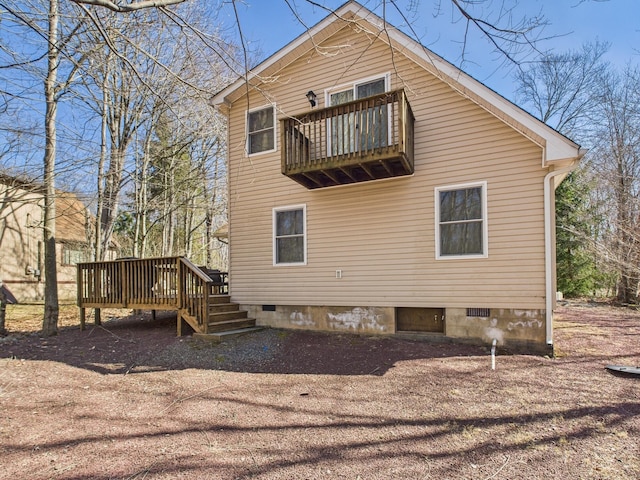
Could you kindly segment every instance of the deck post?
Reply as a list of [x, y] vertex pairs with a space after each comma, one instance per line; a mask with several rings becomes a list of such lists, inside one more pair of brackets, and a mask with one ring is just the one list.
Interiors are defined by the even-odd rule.
[[101, 317], [100, 308], [95, 308], [95, 325], [101, 325]]
[[183, 281], [182, 262], [180, 256], [176, 260], [176, 298], [177, 306], [178, 310], [184, 307], [185, 303], [183, 300], [183, 294], [184, 288]]
[[180, 256], [176, 260], [176, 304], [177, 312], [176, 310], [177, 323], [177, 336], [180, 337], [182, 336], [182, 321], [181, 310], [184, 306], [182, 295], [183, 295], [182, 274], [182, 262]]
[[83, 298], [82, 294], [83, 290], [84, 279], [81, 268], [78, 263], [76, 266], [76, 298], [77, 304], [80, 309], [80, 327], [81, 331], [84, 330], [85, 324], [85, 312], [83, 307], [81, 307], [82, 302]]
[[83, 331], [85, 330], [86, 316], [86, 312], [84, 307], [80, 307], [80, 330]]
[[120, 261], [120, 276], [122, 299], [123, 308], [127, 308], [129, 301], [130, 296], [129, 287], [128, 274], [129, 272], [125, 261]]

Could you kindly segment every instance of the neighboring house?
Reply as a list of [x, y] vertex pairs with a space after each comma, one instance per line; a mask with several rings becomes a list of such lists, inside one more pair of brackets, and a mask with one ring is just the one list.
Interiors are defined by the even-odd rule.
[[[0, 278], [5, 286], [19, 302], [41, 301], [44, 297], [44, 230], [44, 187], [40, 184], [6, 175], [0, 173]], [[72, 193], [58, 191], [55, 202], [56, 210], [56, 247], [58, 290], [59, 300], [75, 300], [77, 294], [76, 279], [76, 263], [91, 260], [91, 250], [88, 238], [90, 216], [86, 206]], [[115, 258], [115, 252], [111, 252], [111, 256]]]
[[548, 353], [553, 345], [552, 324], [555, 301], [555, 249], [554, 190], [584, 154], [579, 146], [387, 24], [356, 2], [349, 2], [240, 79], [215, 95], [213, 101], [228, 117], [230, 296], [263, 325], [372, 334], [416, 333], [489, 344], [495, 339], [507, 348]]

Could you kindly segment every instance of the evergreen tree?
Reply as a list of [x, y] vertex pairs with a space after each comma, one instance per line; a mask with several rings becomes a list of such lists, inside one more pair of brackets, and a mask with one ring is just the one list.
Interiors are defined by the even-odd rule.
[[584, 170], [579, 169], [571, 173], [556, 190], [556, 231], [557, 253], [557, 287], [565, 296], [571, 297], [589, 295], [594, 294], [597, 286], [597, 272], [596, 259], [589, 247], [589, 240], [591, 236], [592, 217], [589, 213], [589, 202], [590, 186], [587, 180]]

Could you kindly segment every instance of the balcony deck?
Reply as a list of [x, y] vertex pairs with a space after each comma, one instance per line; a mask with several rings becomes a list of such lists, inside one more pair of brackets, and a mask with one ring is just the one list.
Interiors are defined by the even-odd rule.
[[414, 174], [414, 117], [404, 91], [396, 90], [292, 117], [281, 120], [282, 144], [282, 173], [309, 189], [354, 183]]

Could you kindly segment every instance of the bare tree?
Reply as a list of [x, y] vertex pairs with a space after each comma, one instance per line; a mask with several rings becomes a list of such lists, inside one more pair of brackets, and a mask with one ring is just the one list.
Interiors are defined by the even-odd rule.
[[636, 68], [628, 67], [621, 75], [614, 72], [604, 78], [598, 98], [599, 102], [597, 121], [597, 143], [594, 149], [594, 171], [601, 179], [600, 188], [608, 198], [607, 206], [609, 213], [608, 235], [601, 246], [611, 261], [619, 270], [618, 299], [625, 303], [637, 303], [640, 283], [640, 204], [640, 71]]
[[[96, 258], [102, 258], [110, 240], [118, 213], [127, 170], [134, 181], [135, 193], [135, 212], [147, 210], [148, 187], [149, 159], [144, 156], [148, 154], [155, 123], [161, 118], [175, 118], [174, 127], [164, 147], [184, 149], [193, 130], [184, 127], [190, 115], [181, 113], [188, 104], [207, 104], [211, 93], [220, 87], [221, 63], [210, 60], [212, 45], [223, 45], [232, 52], [230, 45], [217, 39], [215, 30], [203, 23], [208, 17], [196, 3], [191, 3], [178, 11], [148, 9], [126, 15], [117, 15], [102, 9], [91, 11], [84, 7], [87, 14], [99, 28], [86, 43], [91, 44], [103, 43], [104, 47], [93, 54], [95, 69], [93, 80], [103, 94], [93, 96], [94, 110], [102, 113], [104, 119], [103, 140], [99, 167], [97, 239]], [[145, 252], [148, 216], [135, 213], [133, 251]], [[170, 213], [176, 210], [168, 205], [162, 224], [166, 232], [163, 253], [172, 251], [175, 224]], [[133, 153], [132, 142], [138, 135], [144, 139], [146, 153], [135, 155], [135, 161], [127, 160]], [[213, 111], [209, 111], [196, 127], [200, 132], [211, 131], [202, 126], [212, 122]], [[169, 188], [175, 183], [174, 175], [167, 175], [166, 198], [175, 201], [176, 197]], [[203, 34], [206, 29], [214, 33]]]
[[606, 43], [585, 43], [580, 50], [559, 54], [546, 55], [528, 68], [519, 70], [516, 74], [518, 85], [516, 92], [518, 103], [528, 106], [539, 119], [566, 135], [587, 140], [592, 126], [591, 118], [598, 103], [596, 92], [601, 84], [602, 79], [609, 67], [603, 59], [609, 47]]
[[548, 23], [544, 16], [540, 14], [533, 16], [517, 16], [516, 11], [519, 2], [503, 0], [496, 1], [490, 0], [450, 0], [453, 9], [459, 13], [463, 20], [465, 28], [462, 43], [461, 58], [464, 62], [466, 50], [470, 41], [470, 36], [474, 33], [485, 40], [501, 58], [513, 65], [520, 66], [527, 58], [531, 58], [533, 54], [538, 54], [542, 53], [539, 47], [540, 41], [549, 39], [542, 36], [544, 28]]
[[[111, 54], [111, 50], [105, 49], [104, 75], [99, 82], [105, 99], [106, 127], [109, 141], [107, 165], [106, 171], [99, 173], [98, 177], [100, 194], [98, 203], [97, 220], [99, 233], [96, 246], [96, 259], [102, 260], [108, 250], [118, 209], [123, 182], [123, 175], [127, 152], [137, 130], [144, 121], [142, 117], [149, 93], [144, 86], [137, 82], [137, 76], [144, 67], [154, 69], [154, 63], [138, 59], [138, 71], [132, 72], [128, 67], [128, 62]], [[127, 55], [131, 45], [128, 38], [120, 50], [120, 55]], [[130, 23], [128, 31], [130, 36], [132, 28]]]
[[205, 102], [194, 102], [189, 107], [182, 98], [181, 117], [177, 118], [166, 112], [154, 122], [152, 141], [145, 140], [145, 159], [141, 161], [147, 166], [147, 186], [136, 187], [136, 193], [147, 195], [145, 204], [136, 198], [135, 205], [145, 209], [135, 211], [136, 224], [142, 223], [148, 227], [144, 233], [145, 240], [153, 237], [157, 255], [173, 255], [177, 254], [189, 256], [199, 263], [208, 263], [212, 256], [209, 249], [212, 243], [206, 240], [213, 228], [220, 226], [219, 215], [224, 211], [226, 196], [221, 179], [224, 175], [221, 125], [216, 125], [215, 116], [211, 108]]
[[[44, 3], [28, 3], [24, 5], [2, 5], [3, 9], [8, 13], [13, 23], [39, 38], [44, 40], [46, 55], [31, 54], [27, 59], [23, 57], [11, 67], [19, 68], [26, 74], [40, 73], [37, 69], [37, 64], [46, 57], [46, 68], [42, 78], [45, 103], [44, 124], [44, 153], [42, 173], [44, 184], [44, 251], [45, 301], [42, 333], [46, 336], [57, 333], [58, 310], [57, 269], [56, 260], [55, 201], [56, 191], [55, 187], [57, 136], [57, 115], [60, 98], [67, 90], [78, 72], [77, 64], [74, 58], [74, 52], [63, 53], [70, 40], [84, 24], [84, 15], [77, 15], [64, 32], [60, 25], [61, 14], [59, 0], [49, 0]], [[61, 73], [62, 59], [70, 60], [68, 67]], [[21, 56], [16, 53], [15, 58]]]
[[[184, 2], [175, 0], [147, 2], [132, 2], [129, 6], [116, 2], [61, 2], [57, 0], [39, 0], [15, 1], [1, 1], [2, 29], [11, 28], [11, 34], [3, 37], [3, 47], [0, 53], [0, 67], [22, 83], [15, 83], [17, 92], [1, 92], [0, 114], [3, 121], [10, 101], [25, 102], [25, 91], [30, 95], [28, 101], [41, 101], [44, 93], [45, 107], [42, 135], [43, 156], [38, 176], [46, 186], [44, 235], [45, 241], [45, 310], [43, 320], [43, 334], [52, 336], [57, 330], [58, 304], [57, 289], [55, 211], [56, 180], [60, 174], [57, 153], [61, 148], [57, 118], [60, 102], [64, 98], [79, 105], [78, 99], [93, 105], [98, 118], [105, 118], [98, 169], [109, 180], [100, 184], [100, 207], [98, 238], [100, 251], [104, 252], [118, 207], [121, 190], [125, 180], [122, 173], [136, 131], [144, 123], [143, 112], [154, 92], [148, 77], [156, 74], [156, 86], [162, 83], [161, 77], [180, 80], [180, 68], [173, 70], [163, 63], [166, 58], [150, 47], [171, 47], [173, 38], [183, 27], [166, 7]], [[145, 26], [147, 32], [157, 31], [166, 36], [143, 43], [144, 38], [133, 36], [142, 28], [134, 29], [136, 17], [144, 14], [163, 18], [164, 26], [151, 19]], [[94, 96], [94, 101], [86, 101], [92, 91], [89, 73], [95, 78], [102, 73], [105, 94]], [[90, 127], [86, 131], [77, 132], [75, 154], [92, 142]], [[9, 155], [18, 156], [17, 148], [24, 148], [25, 142], [2, 142], [4, 147], [11, 149]], [[122, 20], [123, 30], [108, 27], [120, 16], [119, 12], [127, 12], [128, 25]], [[88, 9], [92, 5], [101, 5], [111, 9], [110, 17]], [[194, 89], [201, 89], [202, 97], [207, 97], [214, 91], [191, 84]], [[191, 37], [210, 39], [207, 35], [193, 29]], [[95, 62], [100, 50], [107, 52], [105, 62]], [[79, 77], [85, 82], [81, 92], [74, 83]], [[130, 94], [132, 86], [145, 93], [136, 96]], [[40, 82], [38, 96], [30, 88]], [[41, 47], [40, 53], [32, 47], [39, 43]], [[11, 48], [23, 45], [22, 52]], [[204, 54], [204, 47], [200, 44], [196, 47]], [[22, 35], [22, 42], [18, 41], [16, 32]], [[141, 65], [151, 66], [145, 72]], [[166, 25], [172, 25], [173, 31], [167, 30]], [[81, 166], [76, 163], [75, 172]], [[126, 48], [128, 55], [122, 55]]]
[[60, 49], [58, 23], [59, 19], [58, 0], [49, 0], [48, 52], [47, 73], [44, 85], [46, 107], [45, 124], [44, 181], [45, 185], [44, 210], [44, 246], [45, 252], [44, 259], [45, 281], [45, 307], [42, 332], [45, 336], [56, 334], [59, 311], [58, 298], [55, 229], [55, 166], [56, 154], [57, 86], [57, 76], [60, 59]]
[[[549, 23], [542, 13], [532, 16], [517, 13], [519, 3], [515, 0], [382, 0], [377, 7], [385, 20], [392, 11], [403, 19], [405, 26], [418, 41], [420, 37], [414, 27], [415, 23], [408, 18], [414, 17], [420, 4], [429, 1], [433, 4], [436, 17], [446, 12], [445, 5], [451, 6], [450, 22], [461, 25], [459, 43], [461, 47], [460, 54], [460, 64], [467, 62], [467, 50], [469, 45], [480, 39], [486, 41], [499, 58], [512, 65], [519, 66], [533, 55], [542, 53], [539, 47], [540, 42], [553, 38], [543, 36], [544, 28]], [[178, 12], [167, 7], [194, 0], [144, 0], [124, 2], [118, 2], [110, 0], [70, 0], [78, 4], [89, 7], [97, 7], [120, 13], [130, 13], [145, 9], [156, 8], [170, 17], [184, 28], [200, 35], [203, 34], [187, 21], [183, 20]], [[216, 42], [209, 44], [213, 54], [225, 59], [227, 66], [238, 75], [242, 76], [250, 69], [249, 52], [237, 10], [237, 1], [233, 0], [228, 2], [232, 7], [235, 15], [238, 37], [245, 54], [244, 62], [236, 62], [224, 52], [226, 45]], [[297, 21], [307, 28], [301, 8], [290, 0], [281, 0], [290, 10]], [[324, 12], [328, 15], [336, 15], [335, 10], [316, 0], [304, 0], [302, 3]]]
[[[543, 56], [539, 61], [519, 70], [516, 74], [518, 101], [541, 120], [563, 133], [583, 143], [592, 144], [594, 136], [594, 118], [599, 105], [598, 93], [610, 66], [602, 59], [609, 45], [601, 43], [587, 43], [580, 50]], [[605, 263], [595, 247], [599, 241], [601, 216], [597, 214], [598, 206], [592, 194], [596, 182], [588, 159], [562, 183], [556, 192], [557, 258], [558, 287], [568, 296], [589, 294], [598, 289], [608, 276], [603, 274]]]

